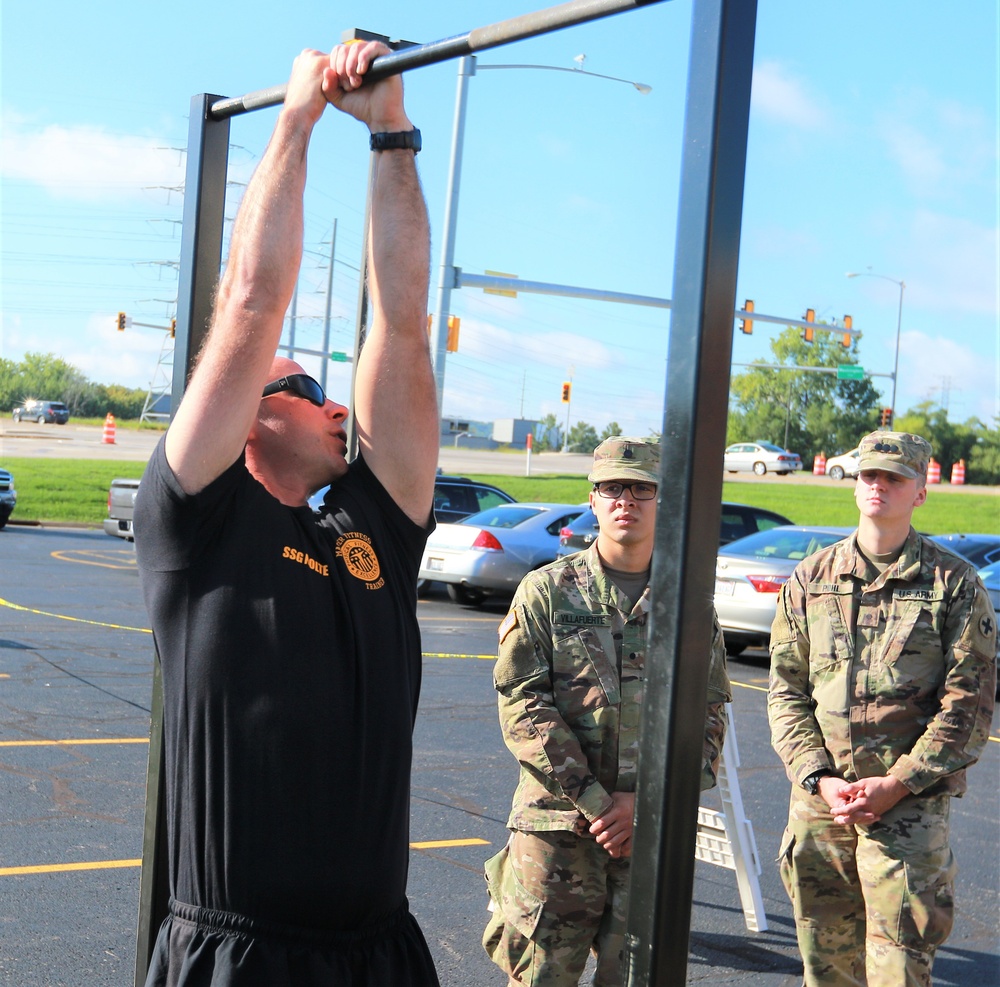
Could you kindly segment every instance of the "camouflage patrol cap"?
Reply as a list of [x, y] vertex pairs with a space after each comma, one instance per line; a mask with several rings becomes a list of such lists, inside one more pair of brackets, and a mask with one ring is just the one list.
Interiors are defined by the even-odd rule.
[[594, 465], [588, 477], [590, 482], [599, 482], [609, 480], [630, 480], [643, 481], [659, 484], [660, 443], [644, 439], [614, 436], [600, 443], [594, 451]]
[[881, 470], [898, 474], [908, 478], [915, 478], [926, 475], [929, 460], [932, 453], [932, 448], [929, 442], [920, 436], [912, 433], [877, 430], [864, 437], [859, 444], [859, 457], [856, 471], [869, 470]]

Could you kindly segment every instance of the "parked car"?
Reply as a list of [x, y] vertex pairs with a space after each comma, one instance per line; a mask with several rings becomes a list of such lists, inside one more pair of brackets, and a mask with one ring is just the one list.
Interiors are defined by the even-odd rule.
[[12, 410], [12, 416], [15, 423], [23, 420], [34, 421], [40, 424], [46, 423], [65, 424], [69, 421], [69, 409], [64, 403], [56, 401], [30, 399]]
[[514, 503], [516, 499], [502, 489], [461, 476], [438, 475], [435, 480], [434, 501], [434, 514], [438, 523], [449, 523], [456, 522], [471, 515], [505, 503]]
[[[792, 523], [787, 517], [765, 509], [737, 503], [723, 502], [722, 507], [719, 544], [723, 545], [757, 531]], [[585, 549], [596, 539], [599, 530], [594, 512], [590, 508], [561, 530], [557, 559]]]
[[[435, 477], [434, 506], [435, 519], [439, 524], [456, 522], [473, 514], [504, 503], [514, 503], [516, 498], [499, 488], [464, 477], [439, 474]], [[325, 487], [310, 497], [308, 503], [315, 511], [320, 507], [329, 488]]]
[[16, 504], [17, 497], [12, 474], [8, 470], [0, 469], [0, 530], [5, 526]]
[[521, 580], [529, 571], [555, 560], [560, 529], [587, 509], [587, 504], [536, 503], [503, 504], [475, 514], [458, 522], [439, 525], [428, 540], [419, 571], [419, 580], [446, 582], [449, 595], [457, 602], [475, 605], [491, 594], [512, 594]]
[[785, 475], [802, 469], [801, 457], [770, 442], [758, 441], [750, 443], [738, 443], [728, 446], [724, 453], [724, 469], [729, 472], [751, 471], [760, 476], [764, 475], [770, 470], [780, 475]]
[[714, 604], [725, 636], [727, 653], [737, 655], [750, 646], [768, 646], [770, 638], [770, 629], [776, 612], [777, 594], [800, 561], [820, 550], [843, 539], [852, 532], [853, 528], [802, 526], [777, 526], [726, 544], [717, 555], [716, 581]]
[[835, 480], [841, 480], [848, 476], [852, 478], [856, 475], [859, 458], [859, 451], [857, 447], [850, 451], [830, 458], [826, 461], [826, 475]]
[[935, 542], [966, 559], [978, 569], [989, 565], [1000, 560], [1000, 536], [989, 534], [946, 534], [930, 536]]
[[140, 480], [131, 478], [117, 478], [112, 481], [109, 491], [107, 504], [108, 516], [103, 522], [103, 529], [106, 534], [134, 541], [133, 524], [134, 506]]

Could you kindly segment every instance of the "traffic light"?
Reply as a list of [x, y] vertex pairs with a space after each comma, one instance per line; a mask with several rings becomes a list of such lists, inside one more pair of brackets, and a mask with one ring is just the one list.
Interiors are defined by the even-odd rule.
[[570, 403], [571, 387], [571, 382], [564, 382], [562, 385], [562, 394], [561, 399], [562, 403]]
[[[812, 343], [814, 340], [814, 330], [811, 325], [803, 328], [802, 337], [807, 343]], [[805, 321], [811, 323], [815, 321], [815, 310], [809, 307], [806, 311], [804, 318]]]
[[170, 337], [175, 339], [176, 329], [176, 322], [177, 322], [176, 318], [172, 318], [170, 325]]
[[460, 322], [460, 318], [453, 315], [449, 315], [447, 321], [447, 331], [446, 352], [458, 352]]
[[[741, 321], [740, 330], [745, 334], [752, 334], [752, 329], [753, 323], [752, 319], [744, 318]], [[754, 301], [749, 299], [745, 301], [744, 307], [744, 311], [749, 312], [754, 312]]]
[[893, 413], [891, 408], [881, 408], [880, 425], [883, 428], [891, 428]]
[[[849, 349], [852, 344], [852, 336], [850, 332], [845, 332], [842, 338], [841, 343], [845, 349]], [[851, 330], [853, 321], [850, 315], [844, 315], [843, 325], [845, 330]]]
[[119, 312], [117, 318], [117, 327], [118, 331], [124, 331], [126, 327], [126, 312]]

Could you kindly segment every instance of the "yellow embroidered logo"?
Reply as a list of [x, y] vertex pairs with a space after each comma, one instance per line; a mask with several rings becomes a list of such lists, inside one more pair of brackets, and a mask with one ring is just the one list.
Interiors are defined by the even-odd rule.
[[379, 561], [371, 545], [371, 539], [365, 533], [351, 532], [338, 537], [335, 546], [336, 554], [341, 558], [350, 574], [365, 583], [367, 589], [376, 590], [384, 586], [384, 580], [381, 576]]

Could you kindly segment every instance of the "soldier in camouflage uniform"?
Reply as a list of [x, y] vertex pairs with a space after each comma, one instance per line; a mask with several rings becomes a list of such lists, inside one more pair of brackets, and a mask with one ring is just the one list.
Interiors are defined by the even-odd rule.
[[952, 929], [954, 861], [948, 835], [949, 801], [966, 790], [966, 768], [977, 760], [988, 738], [995, 692], [995, 612], [973, 566], [913, 531], [910, 517], [926, 498], [925, 478], [931, 447], [923, 438], [909, 433], [877, 431], [861, 440], [855, 496], [860, 512], [859, 528], [851, 536], [801, 562], [780, 592], [772, 633], [768, 711], [773, 744], [792, 783], [789, 817], [779, 857], [780, 873], [793, 905], [806, 985], [930, 986], [934, 953]]
[[[597, 957], [596, 986], [621, 985], [626, 906], [650, 592], [648, 587], [656, 509], [659, 445], [642, 440], [614, 437], [596, 448], [590, 502], [599, 522], [599, 536], [590, 548], [531, 573], [523, 580], [499, 629], [499, 655], [494, 674], [503, 738], [521, 766], [508, 826], [513, 831], [505, 848], [486, 863], [491, 916], [482, 941], [492, 960], [508, 975], [511, 986], [568, 987], [578, 984], [591, 949]], [[716, 621], [709, 681], [702, 788], [712, 787], [725, 733], [724, 704], [731, 700], [722, 635]]]

